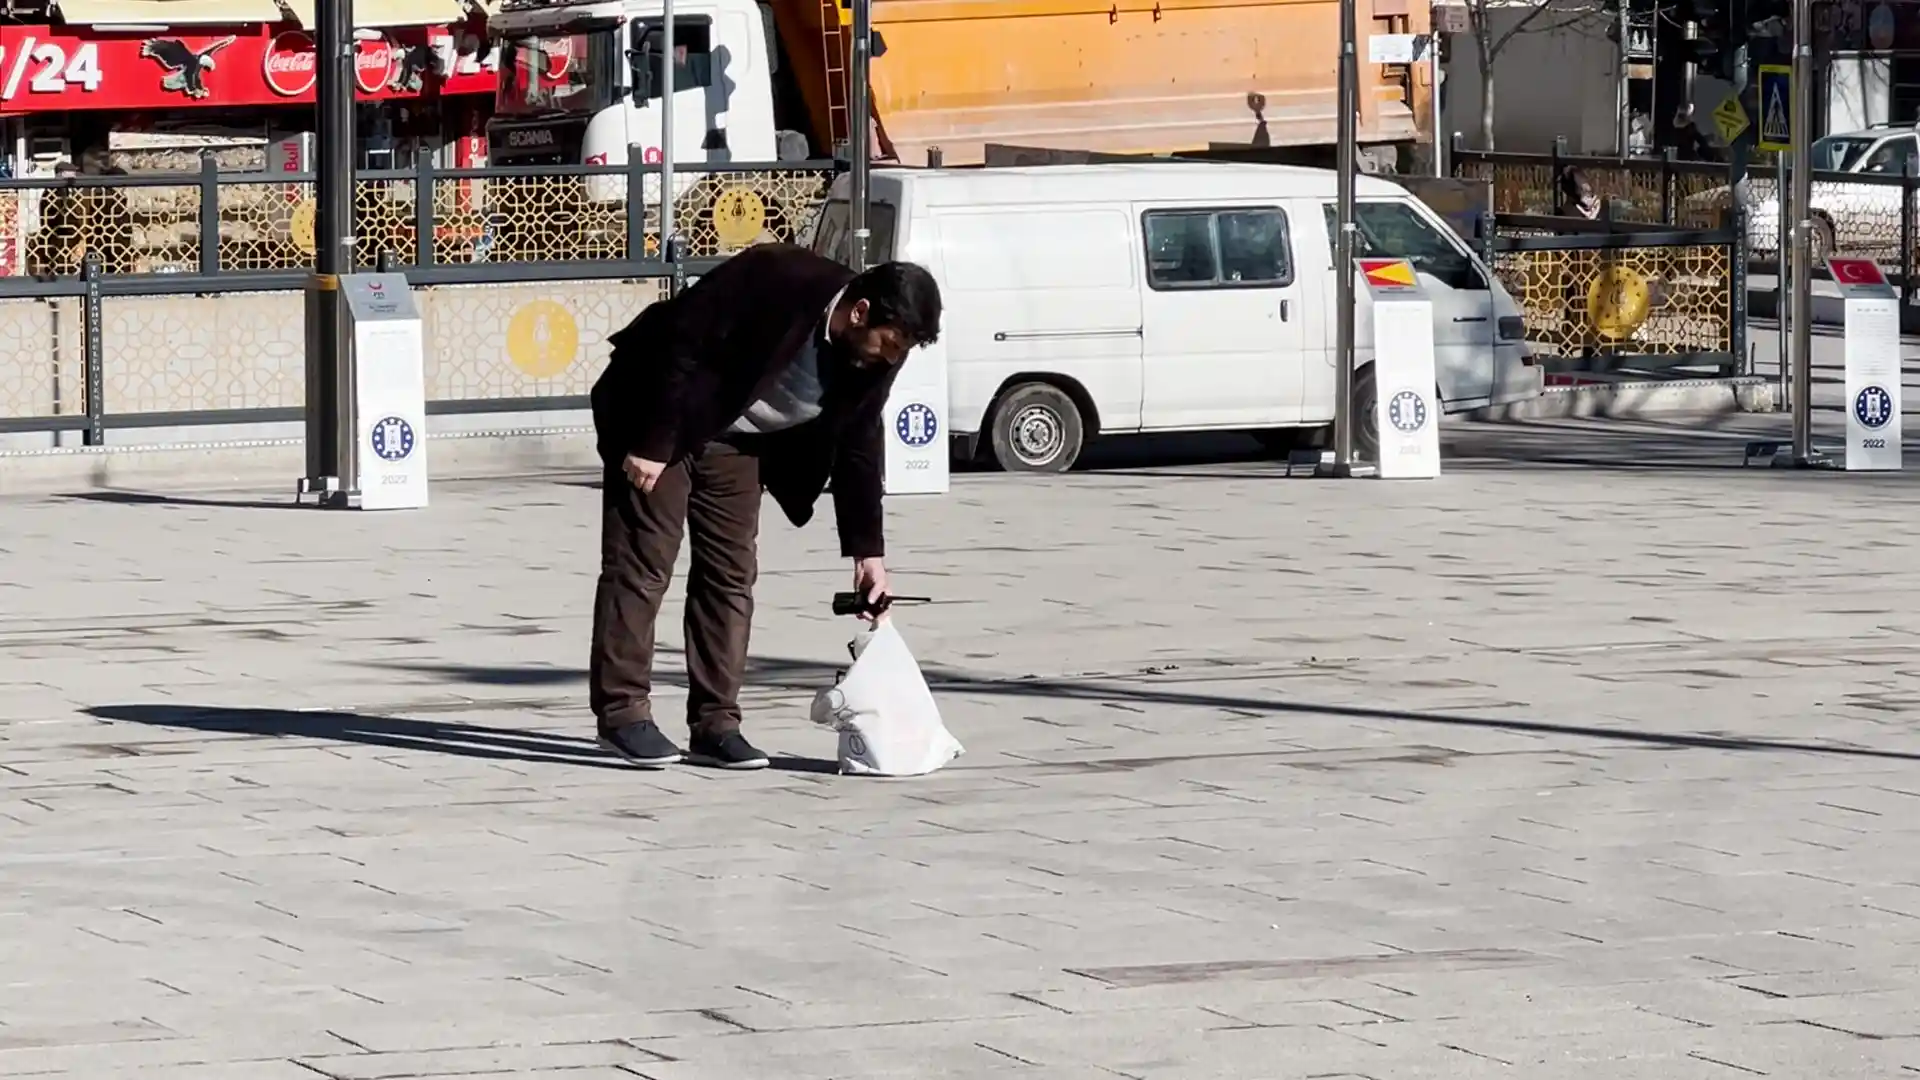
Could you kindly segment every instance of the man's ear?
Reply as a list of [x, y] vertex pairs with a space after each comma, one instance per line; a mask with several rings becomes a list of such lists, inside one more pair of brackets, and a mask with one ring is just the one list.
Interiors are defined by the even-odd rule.
[[849, 310], [848, 317], [849, 326], [858, 327], [865, 326], [868, 313], [870, 309], [870, 302], [864, 298], [855, 302]]

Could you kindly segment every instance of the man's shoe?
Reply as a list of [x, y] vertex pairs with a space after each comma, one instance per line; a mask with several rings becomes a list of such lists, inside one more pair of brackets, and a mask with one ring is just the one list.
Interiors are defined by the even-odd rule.
[[681, 749], [651, 721], [639, 721], [614, 728], [601, 730], [598, 741], [600, 745], [634, 765], [646, 768], [659, 768], [680, 762], [683, 757]]
[[695, 734], [690, 741], [687, 763], [734, 770], [748, 770], [764, 768], [769, 765], [769, 758], [749, 743], [736, 729], [716, 735]]

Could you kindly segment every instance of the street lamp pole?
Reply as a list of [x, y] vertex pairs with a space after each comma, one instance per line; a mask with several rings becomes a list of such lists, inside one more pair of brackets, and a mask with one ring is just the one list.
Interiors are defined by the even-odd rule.
[[345, 316], [340, 277], [354, 271], [353, 199], [354, 177], [355, 48], [352, 0], [319, 0], [317, 7], [317, 103], [318, 137], [315, 141], [314, 270], [306, 296], [306, 379], [305, 442], [307, 469], [300, 490], [327, 506], [347, 506], [357, 478], [353, 407], [353, 374], [344, 333]]
[[869, 208], [871, 125], [871, 0], [851, 0], [853, 38], [849, 68], [849, 194], [850, 266], [856, 273], [868, 269], [870, 254]]
[[1355, 0], [1340, 0], [1340, 47], [1337, 72], [1337, 226], [1335, 240], [1334, 276], [1336, 288], [1336, 392], [1332, 473], [1335, 477], [1351, 476], [1353, 468], [1355, 313], [1354, 277], [1355, 193], [1357, 162], [1357, 73]]
[[660, 104], [660, 245], [671, 270], [670, 290], [675, 295], [684, 287], [685, 279], [680, 240], [677, 234], [674, 174], [676, 161], [675, 146], [675, 90], [677, 74], [675, 0], [662, 0]]
[[[1812, 0], [1794, 0], [1792, 15], [1791, 106], [1790, 110], [1792, 219], [1794, 223], [1790, 285], [1790, 363], [1792, 370], [1792, 428], [1794, 464], [1802, 466], [1813, 463], [1811, 428], [1811, 320], [1810, 316], [1811, 244], [1814, 225], [1810, 218], [1812, 167], [1810, 141], [1813, 119], [1813, 51]], [[1760, 102], [1763, 116], [1766, 102]]]

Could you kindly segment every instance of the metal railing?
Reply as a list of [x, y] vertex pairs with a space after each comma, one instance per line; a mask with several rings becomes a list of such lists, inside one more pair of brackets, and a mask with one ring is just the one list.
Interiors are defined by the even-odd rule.
[[1553, 215], [1494, 214], [1491, 234], [1483, 236], [1483, 256], [1522, 310], [1529, 345], [1554, 373], [1743, 374], [1744, 361], [1743, 290], [1736, 285], [1743, 243], [1735, 229], [1700, 230]]
[[[1493, 211], [1508, 214], [1557, 215], [1573, 212], [1564, 199], [1561, 177], [1576, 169], [1616, 221], [1698, 230], [1720, 228], [1732, 205], [1727, 164], [1683, 161], [1671, 157], [1627, 158], [1569, 155], [1558, 141], [1552, 153], [1536, 154], [1472, 151], [1457, 144], [1450, 157], [1455, 178], [1485, 180], [1490, 186]], [[1916, 207], [1920, 205], [1920, 179], [1910, 161], [1904, 175], [1817, 171], [1812, 176], [1815, 276], [1825, 278], [1824, 257], [1836, 256], [1874, 259], [1900, 291], [1905, 304], [1920, 302], [1920, 273], [1916, 273]], [[1779, 183], [1776, 167], [1756, 164], [1748, 172], [1747, 266], [1766, 274], [1778, 271], [1780, 246]]]
[[[180, 278], [250, 277], [258, 288], [293, 287], [311, 266], [314, 243], [313, 177], [309, 174], [222, 173], [210, 156], [199, 172], [0, 181], [0, 241], [15, 245], [0, 280], [0, 296], [78, 295], [82, 260], [92, 254], [106, 280], [169, 277], [164, 293], [180, 292]], [[520, 167], [440, 170], [424, 159], [412, 170], [357, 173], [353, 219], [357, 262], [370, 268], [386, 258], [418, 284], [551, 279], [557, 272], [584, 278], [663, 275], [658, 220], [662, 180], [660, 165]], [[688, 242], [686, 257], [695, 269], [755, 243], [800, 240], [820, 208], [838, 166], [832, 161], [676, 167], [674, 183], [678, 226]]]

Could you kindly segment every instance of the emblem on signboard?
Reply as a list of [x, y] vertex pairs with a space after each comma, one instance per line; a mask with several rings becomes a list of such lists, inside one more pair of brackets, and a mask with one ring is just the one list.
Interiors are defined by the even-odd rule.
[[1399, 431], [1410, 434], [1418, 431], [1426, 425], [1428, 418], [1428, 407], [1423, 396], [1416, 391], [1404, 390], [1397, 393], [1388, 401], [1388, 421]]
[[551, 300], [534, 300], [520, 307], [510, 318], [506, 333], [506, 346], [509, 359], [518, 370], [533, 378], [549, 378], [560, 374], [569, 368], [577, 356], [579, 337], [577, 324], [567, 308]]
[[902, 408], [896, 418], [895, 431], [902, 443], [913, 448], [922, 448], [932, 443], [937, 436], [939, 428], [937, 416], [932, 408], [924, 404], [915, 402]]
[[1590, 320], [1600, 335], [1615, 340], [1629, 338], [1644, 322], [1649, 314], [1652, 300], [1650, 286], [1645, 276], [1625, 266], [1614, 264], [1601, 267], [1588, 290], [1587, 309]]
[[160, 84], [163, 90], [180, 93], [191, 99], [204, 99], [211, 95], [204, 81], [205, 73], [215, 70], [214, 54], [236, 43], [238, 37], [229, 35], [196, 50], [175, 38], [151, 38], [141, 45], [139, 56], [156, 61], [164, 71]]
[[415, 434], [410, 424], [402, 418], [389, 416], [375, 423], [372, 427], [370, 439], [371, 447], [375, 455], [384, 461], [393, 462], [403, 461], [412, 453], [415, 443]]
[[1862, 426], [1872, 431], [1886, 426], [1893, 419], [1893, 405], [1891, 396], [1887, 390], [1877, 385], [1868, 385], [1857, 394], [1853, 405], [1855, 417]]
[[742, 187], [730, 187], [716, 197], [712, 206], [712, 218], [717, 236], [724, 247], [733, 248], [749, 246], [760, 238], [766, 223], [767, 209], [765, 202], [755, 191]]

